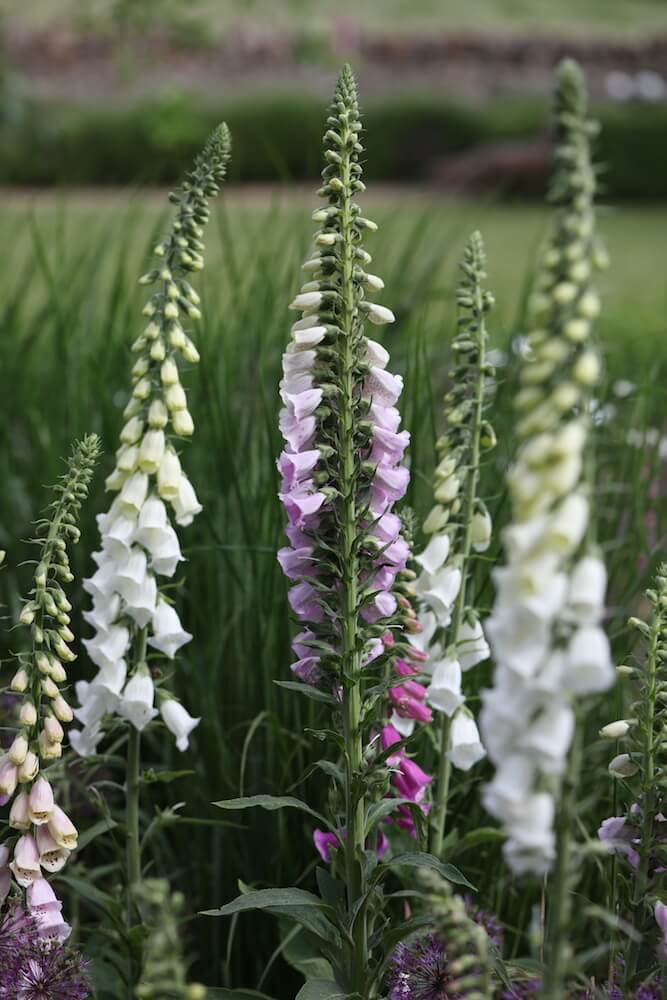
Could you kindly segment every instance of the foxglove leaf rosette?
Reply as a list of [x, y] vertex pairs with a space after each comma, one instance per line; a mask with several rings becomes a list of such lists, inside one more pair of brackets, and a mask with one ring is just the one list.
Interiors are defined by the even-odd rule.
[[604, 564], [588, 543], [591, 496], [585, 472], [589, 434], [589, 405], [601, 372], [598, 355], [591, 343], [591, 324], [599, 310], [599, 299], [591, 283], [592, 272], [605, 261], [594, 230], [595, 175], [590, 156], [591, 123], [585, 117], [585, 89], [579, 69], [566, 61], [559, 71], [556, 105], [557, 143], [550, 199], [556, 207], [551, 234], [542, 256], [537, 286], [531, 300], [532, 329], [527, 356], [521, 362], [519, 391], [516, 396], [518, 450], [507, 477], [511, 503], [511, 522], [503, 534], [507, 565], [495, 572], [497, 598], [487, 627], [496, 664], [493, 688], [483, 693], [482, 734], [497, 775], [485, 791], [485, 805], [502, 823], [508, 837], [504, 854], [514, 871], [542, 874], [549, 870], [555, 857], [554, 815], [575, 729], [575, 698], [608, 689], [614, 681], [608, 641], [601, 627], [606, 579]]
[[188, 277], [203, 268], [203, 230], [209, 216], [208, 200], [220, 191], [230, 153], [230, 138], [225, 124], [216, 129], [179, 191], [169, 198], [178, 207], [170, 235], [154, 249], [161, 263], [141, 278], [143, 284], [157, 286], [142, 311], [149, 322], [131, 348], [137, 357], [132, 370], [132, 393], [125, 410], [115, 468], [105, 484], [115, 496], [107, 513], [98, 516], [102, 547], [92, 556], [98, 568], [84, 584], [92, 599], [92, 608], [83, 614], [95, 632], [85, 643], [89, 656], [99, 671], [92, 681], [76, 685], [80, 706], [74, 713], [83, 728], [72, 733], [72, 747], [82, 756], [93, 754], [104, 735], [104, 716], [117, 715], [141, 732], [157, 715], [153, 680], [145, 661], [150, 648], [171, 659], [193, 637], [183, 629], [177, 611], [160, 591], [160, 581], [172, 579], [183, 558], [176, 527], [188, 526], [202, 509], [193, 487], [181, 465], [178, 446], [193, 434], [194, 426], [180, 378], [179, 362], [196, 363], [200, 356], [182, 321], [200, 319], [199, 298]]

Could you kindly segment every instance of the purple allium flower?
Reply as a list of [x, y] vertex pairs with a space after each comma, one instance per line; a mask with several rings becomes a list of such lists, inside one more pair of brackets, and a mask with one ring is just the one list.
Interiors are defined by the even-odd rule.
[[451, 979], [447, 969], [447, 959], [443, 941], [435, 934], [430, 934], [408, 943], [403, 942], [399, 944], [393, 953], [388, 983], [388, 1000], [449, 1000], [457, 995], [447, 992]]
[[15, 1000], [84, 1000], [91, 996], [92, 990], [85, 962], [80, 953], [70, 948], [57, 946], [35, 937], [26, 948], [21, 950], [19, 963], [15, 970], [14, 979], [8, 992], [6, 987], [0, 987], [0, 997]]
[[24, 910], [20, 903], [12, 902], [0, 921], [0, 1000], [84, 1000], [93, 994], [85, 962], [78, 952], [70, 948], [61, 947], [53, 940], [44, 937], [38, 921]]
[[468, 916], [478, 924], [483, 927], [498, 952], [502, 953], [504, 934], [504, 929], [500, 920], [492, 911], [486, 910], [476, 904], [470, 895], [465, 897], [466, 909]]

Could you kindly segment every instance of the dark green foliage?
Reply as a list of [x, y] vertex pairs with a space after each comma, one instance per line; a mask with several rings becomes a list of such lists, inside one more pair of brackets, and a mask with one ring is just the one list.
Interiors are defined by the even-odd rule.
[[[27, 104], [3, 120], [3, 139], [0, 149], [0, 177], [5, 184], [124, 184], [138, 181], [169, 184], [182, 174], [217, 121], [226, 120], [234, 137], [235, 152], [229, 178], [236, 181], [312, 180], [317, 176], [324, 114], [319, 96], [286, 91], [272, 92], [207, 102], [181, 91], [127, 106], [70, 106]], [[369, 103], [365, 111], [368, 180], [422, 181], [444, 157], [497, 142], [537, 138], [544, 133], [544, 100], [511, 99], [482, 106], [451, 102], [438, 96], [416, 93]], [[594, 109], [602, 128], [597, 159], [610, 165], [604, 173], [601, 186], [604, 198], [667, 199], [667, 108], [663, 105], [624, 104]], [[542, 196], [546, 186], [546, 160], [544, 174], [527, 179], [521, 172], [498, 183], [498, 194]]]

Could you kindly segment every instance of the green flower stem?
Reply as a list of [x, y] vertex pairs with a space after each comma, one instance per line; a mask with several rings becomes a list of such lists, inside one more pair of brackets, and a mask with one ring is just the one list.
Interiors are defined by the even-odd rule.
[[[353, 280], [353, 251], [351, 198], [352, 182], [348, 145], [349, 133], [343, 136], [341, 179], [343, 187], [340, 205], [343, 271], [341, 292], [342, 300], [340, 364], [342, 384], [340, 446], [341, 464], [343, 578], [342, 664], [344, 684], [343, 697], [343, 722], [346, 763], [346, 786], [345, 790], [346, 822], [345, 861], [348, 897], [348, 912], [352, 913], [363, 894], [362, 855], [364, 847], [364, 797], [357, 793], [363, 753], [361, 726], [361, 667], [357, 640], [358, 626], [358, 581], [359, 571], [356, 539], [358, 531], [355, 492], [355, 457], [353, 400], [354, 370], [353, 334], [357, 318]], [[367, 931], [365, 915], [360, 913], [354, 925], [354, 951], [352, 967], [352, 990], [365, 997], [367, 957]]]
[[[641, 803], [642, 823], [640, 839], [638, 847], [639, 863], [634, 882], [632, 898], [632, 908], [636, 915], [643, 906], [647, 893], [649, 878], [649, 864], [653, 841], [653, 821], [656, 810], [655, 759], [655, 734], [658, 657], [662, 618], [660, 605], [657, 605], [652, 619], [646, 670], [645, 713], [643, 724]], [[629, 986], [637, 971], [641, 942], [633, 941], [628, 950], [625, 974], [625, 987]]]
[[546, 964], [543, 989], [540, 995], [544, 1000], [563, 1000], [565, 979], [570, 958], [568, 944], [572, 907], [572, 891], [578, 877], [573, 860], [573, 845], [572, 832], [576, 819], [577, 791], [581, 766], [582, 746], [581, 720], [577, 717], [574, 738], [564, 779], [556, 825], [556, 865], [549, 887], [549, 900], [550, 906], [547, 923]]
[[[452, 623], [448, 635], [448, 642], [453, 651], [457, 649], [465, 609], [467, 580], [472, 544], [472, 523], [479, 480], [480, 452], [480, 441], [483, 422], [486, 359], [485, 350], [487, 334], [484, 319], [485, 306], [481, 280], [483, 262], [481, 258], [481, 242], [472, 237], [470, 246], [476, 266], [471, 310], [473, 321], [477, 326], [476, 338], [478, 351], [477, 372], [471, 429], [469, 466], [461, 515], [461, 522], [464, 528], [460, 551], [461, 557], [461, 582], [452, 613]], [[440, 720], [440, 747], [434, 816], [434, 823], [431, 829], [430, 851], [437, 857], [441, 854], [445, 830], [451, 771], [451, 763], [448, 757], [452, 719], [443, 714]]]
[[[126, 919], [128, 931], [133, 927], [135, 918], [135, 895], [137, 886], [141, 883], [140, 797], [141, 733], [130, 723], [128, 741], [126, 775], [126, 808], [127, 854], [126, 889], [127, 896]], [[137, 637], [135, 663], [140, 665], [145, 660], [147, 645], [147, 628], [140, 630]], [[130, 956], [128, 980], [128, 1000], [134, 998], [134, 965]]]

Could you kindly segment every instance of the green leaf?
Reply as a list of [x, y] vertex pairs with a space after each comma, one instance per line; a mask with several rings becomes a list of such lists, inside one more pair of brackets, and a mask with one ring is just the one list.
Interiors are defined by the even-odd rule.
[[163, 783], [170, 783], [183, 777], [187, 777], [195, 774], [195, 770], [156, 771], [152, 768], [142, 772], [141, 777], [142, 783], [149, 784], [160, 782]]
[[331, 705], [336, 705], [335, 699], [329, 694], [316, 688], [311, 685], [299, 682], [274, 680], [276, 685], [286, 689], [295, 691], [314, 701]]
[[444, 863], [434, 856], [425, 852], [416, 852], [397, 855], [382, 863], [378, 868], [379, 873], [387, 869], [397, 867], [424, 867], [432, 869], [451, 882], [463, 885], [475, 891], [476, 889], [454, 865]]
[[383, 951], [389, 956], [394, 951], [395, 946], [415, 931], [427, 927], [433, 927], [433, 918], [428, 915], [420, 915], [404, 922], [396, 927], [391, 927], [386, 931], [382, 937], [382, 941]]
[[79, 836], [77, 850], [81, 850], [87, 846], [95, 839], [104, 833], [117, 827], [118, 823], [110, 817], [108, 817], [100, 820]]
[[332, 980], [316, 978], [307, 981], [296, 996], [296, 1000], [331, 1000], [336, 997], [339, 1000], [349, 995]]
[[336, 909], [344, 909], [346, 900], [346, 892], [344, 884], [332, 877], [329, 871], [321, 867], [316, 867], [316, 878], [319, 891], [323, 900]]
[[284, 916], [301, 926], [316, 937], [321, 943], [320, 947], [327, 956], [336, 954], [341, 949], [341, 939], [337, 926], [337, 916], [334, 909], [317, 896], [309, 892], [294, 888], [249, 891], [217, 910], [204, 911], [203, 915], [216, 916], [226, 916], [249, 910], [262, 910], [279, 917]]
[[108, 894], [99, 889], [94, 885], [85, 879], [70, 875], [59, 875], [59, 880], [74, 889], [81, 897], [104, 911], [111, 913], [115, 910], [118, 914], [119, 910], [118, 901]]
[[456, 855], [461, 854], [468, 850], [486, 843], [496, 843], [503, 840], [503, 834], [499, 829], [492, 827], [482, 827], [468, 833], [456, 842], [453, 843], [450, 848], [451, 853]]
[[293, 907], [304, 907], [327, 911], [334, 915], [334, 910], [319, 897], [307, 891], [296, 888], [275, 888], [250, 891], [240, 896], [216, 910], [201, 911], [203, 915], [216, 916], [229, 916], [235, 913], [249, 910], [286, 909]]
[[255, 807], [259, 807], [269, 811], [273, 811], [284, 808], [295, 808], [307, 813], [325, 825], [329, 830], [333, 829], [328, 820], [301, 800], [290, 796], [276, 796], [260, 794], [252, 796], [218, 801], [212, 804], [222, 809], [232, 810], [236, 809], [240, 810]]
[[283, 934], [282, 955], [286, 962], [303, 975], [305, 979], [319, 978], [330, 979], [332, 975], [332, 969], [330, 963], [320, 955], [317, 946], [318, 942], [306, 931], [301, 928], [293, 928], [288, 933], [282, 924], [281, 927]]
[[377, 824], [401, 805], [406, 804], [410, 804], [410, 800], [394, 798], [385, 798], [370, 807], [367, 812], [365, 826], [365, 838], [369, 835]]

